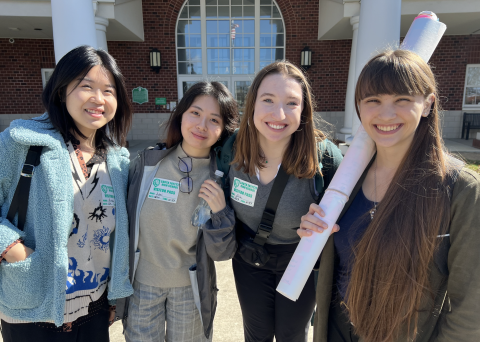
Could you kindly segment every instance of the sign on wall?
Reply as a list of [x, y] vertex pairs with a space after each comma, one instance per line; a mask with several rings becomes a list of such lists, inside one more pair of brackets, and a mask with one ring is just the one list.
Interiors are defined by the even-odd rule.
[[155, 105], [166, 105], [167, 103], [166, 98], [155, 98]]
[[148, 102], [148, 90], [145, 88], [139, 86], [139, 87], [133, 89], [132, 92], [132, 102], [136, 103], [141, 104]]

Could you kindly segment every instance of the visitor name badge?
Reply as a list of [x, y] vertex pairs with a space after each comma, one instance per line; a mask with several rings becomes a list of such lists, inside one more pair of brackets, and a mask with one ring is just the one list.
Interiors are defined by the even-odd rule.
[[172, 203], [176, 203], [178, 198], [179, 190], [179, 182], [159, 178], [155, 178], [152, 182], [148, 195], [148, 198]]
[[114, 186], [102, 184], [101, 186], [102, 196], [102, 206], [115, 206], [115, 199], [113, 187]]
[[242, 180], [235, 177], [234, 179], [232, 192], [231, 193], [231, 199], [237, 202], [253, 207], [255, 200], [258, 186]]

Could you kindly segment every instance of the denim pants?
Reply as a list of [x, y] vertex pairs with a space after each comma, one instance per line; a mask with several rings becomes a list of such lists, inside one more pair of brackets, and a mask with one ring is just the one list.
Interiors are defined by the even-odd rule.
[[130, 301], [128, 312], [128, 317], [125, 323], [125, 338], [127, 342], [158, 342], [162, 341], [173, 342], [207, 342], [212, 340], [206, 339], [198, 310], [195, 304], [192, 289], [190, 285], [185, 287], [161, 288], [145, 285], [134, 280], [134, 293]]

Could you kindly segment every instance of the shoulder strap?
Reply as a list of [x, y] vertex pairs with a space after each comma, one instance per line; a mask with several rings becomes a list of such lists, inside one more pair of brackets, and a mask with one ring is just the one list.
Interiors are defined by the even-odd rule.
[[228, 177], [229, 169], [234, 156], [234, 145], [238, 131], [238, 128], [231, 136], [226, 139], [223, 145], [215, 147], [216, 165], [216, 169], [224, 173], [224, 177], [222, 177], [222, 182], [221, 186], [224, 191], [225, 198], [228, 204], [229, 197], [230, 195]]
[[328, 153], [326, 139], [317, 144], [317, 151], [319, 166], [320, 170], [322, 170], [323, 177], [318, 171], [315, 175], [315, 187], [320, 196], [328, 187], [332, 177], [329, 176], [329, 172], [326, 172], [329, 166], [333, 164], [333, 160], [332, 156]]
[[42, 152], [43, 146], [30, 146], [23, 166], [18, 184], [7, 215], [7, 219], [13, 224], [14, 218], [18, 211], [18, 221], [17, 228], [23, 231], [26, 218], [29, 196], [31, 180], [37, 166], [40, 164], [40, 156]]
[[289, 178], [289, 176], [284, 169], [283, 166], [281, 166], [275, 179], [263, 213], [262, 218], [260, 223], [255, 237], [253, 241], [255, 243], [262, 246], [265, 244], [271, 233], [273, 229], [273, 225], [276, 213], [280, 200]]

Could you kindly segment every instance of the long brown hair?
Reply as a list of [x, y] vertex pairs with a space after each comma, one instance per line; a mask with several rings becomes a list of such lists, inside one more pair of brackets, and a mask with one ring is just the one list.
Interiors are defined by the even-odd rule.
[[[220, 141], [231, 135], [238, 126], [238, 107], [236, 102], [232, 95], [226, 86], [219, 82], [213, 82], [201, 81], [191, 86], [184, 95], [175, 108], [166, 125], [167, 137], [165, 142], [167, 148], [171, 148], [181, 142], [183, 138], [181, 131], [181, 123], [183, 115], [190, 107], [194, 101], [199, 96], [210, 96], [214, 98], [218, 101], [220, 112], [223, 122], [223, 129], [220, 137]], [[218, 142], [212, 146], [217, 146]]]
[[[447, 171], [446, 159], [439, 127], [439, 103], [435, 100], [428, 116], [422, 117], [415, 133], [412, 143], [391, 182], [386, 193], [364, 235], [356, 245], [351, 277], [347, 292], [347, 303], [350, 319], [354, 324], [355, 332], [367, 342], [392, 342], [405, 333], [409, 339], [414, 339], [417, 333], [418, 313], [423, 302], [433, 297], [429, 280], [429, 272], [438, 243], [437, 235], [445, 232], [449, 224], [450, 210], [448, 195], [444, 184]], [[409, 51], [397, 50], [382, 53], [374, 57], [367, 63], [359, 77], [355, 93], [356, 112], [360, 116], [358, 104], [363, 99], [371, 95], [390, 94], [422, 95], [426, 98], [433, 93], [438, 100], [435, 78], [429, 66], [417, 55]]]
[[319, 130], [315, 129], [313, 120], [314, 104], [311, 88], [306, 77], [299, 68], [287, 61], [277, 61], [263, 68], [255, 77], [249, 89], [246, 97], [244, 114], [240, 126], [236, 141], [235, 157], [231, 164], [237, 164], [237, 170], [243, 169], [242, 172], [252, 175], [256, 173], [256, 168], [260, 169], [264, 167], [264, 155], [259, 143], [258, 133], [253, 120], [256, 99], [259, 87], [265, 77], [269, 75], [279, 74], [292, 79], [299, 83], [302, 89], [303, 95], [303, 110], [301, 114], [301, 125], [300, 129], [293, 133], [288, 146], [283, 156], [282, 165], [288, 174], [292, 174], [298, 178], [312, 178], [316, 172], [320, 172], [318, 165], [318, 160], [316, 150], [316, 142], [324, 139], [325, 135]]

